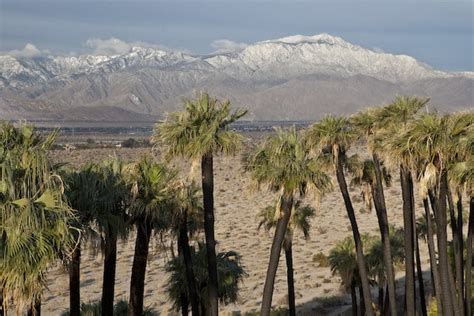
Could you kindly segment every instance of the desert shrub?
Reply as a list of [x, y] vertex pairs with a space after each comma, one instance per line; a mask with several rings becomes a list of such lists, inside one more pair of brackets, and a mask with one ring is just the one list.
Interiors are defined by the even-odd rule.
[[318, 263], [318, 266], [321, 267], [327, 267], [329, 266], [329, 262], [327, 256], [320, 252], [313, 256], [313, 262]]
[[[95, 302], [83, 303], [81, 305], [81, 316], [101, 316], [101, 301], [97, 301], [99, 302]], [[114, 306], [114, 316], [127, 316], [129, 307], [127, 300], [121, 299]], [[152, 309], [144, 307], [143, 316], [151, 316], [158, 315]], [[69, 309], [61, 314], [61, 316], [70, 316]]]

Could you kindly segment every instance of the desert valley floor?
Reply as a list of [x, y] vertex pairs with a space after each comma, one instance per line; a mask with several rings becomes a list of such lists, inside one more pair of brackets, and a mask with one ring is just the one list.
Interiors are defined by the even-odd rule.
[[[275, 195], [264, 191], [255, 192], [249, 189], [250, 180], [241, 168], [241, 154], [234, 157], [216, 157], [215, 162], [215, 192], [216, 238], [218, 242], [218, 251], [235, 250], [242, 256], [242, 262], [248, 274], [241, 285], [238, 303], [226, 306], [221, 305], [222, 315], [231, 315], [259, 310], [272, 236], [263, 230], [257, 231], [258, 224], [257, 213], [266, 206], [274, 203]], [[313, 221], [309, 240], [305, 240], [301, 234], [296, 233], [293, 247], [295, 271], [296, 302], [301, 315], [338, 315], [350, 308], [350, 296], [341, 288], [339, 276], [332, 274], [329, 267], [321, 267], [312, 258], [319, 253], [327, 255], [335, 244], [347, 236], [351, 236], [350, 226], [340, 193], [337, 189], [322, 198], [319, 211]], [[162, 315], [174, 314], [165, 291], [168, 277], [163, 267], [170, 256], [169, 251], [165, 252], [155, 241], [150, 252], [145, 289], [145, 306], [150, 307]], [[137, 160], [147, 154], [151, 154], [151, 148], [120, 148], [99, 149], [63, 150], [51, 151], [51, 157], [58, 162], [67, 162], [73, 166], [79, 166], [89, 161], [98, 162], [114, 154], [126, 161]], [[43, 311], [45, 315], [58, 315], [69, 307], [68, 277], [64, 267], [58, 266], [48, 274], [48, 289], [44, 292], [43, 303]], [[83, 253], [81, 267], [81, 301], [88, 302], [100, 299], [102, 283], [102, 263], [100, 254], [86, 249]], [[130, 271], [133, 258], [134, 236], [119, 244], [116, 281], [116, 299], [128, 298]], [[357, 219], [362, 233], [377, 234], [378, 226], [375, 211], [370, 212], [364, 211], [364, 205], [359, 188], [351, 188], [351, 193], [356, 211]], [[402, 225], [402, 214], [399, 182], [395, 173], [392, 187], [386, 189], [389, 218], [390, 223], [399, 227]], [[275, 288], [273, 302], [275, 306], [285, 307], [287, 299], [286, 270], [284, 258], [282, 253]], [[421, 245], [424, 269], [429, 267], [426, 246], [422, 241]], [[397, 272], [398, 292], [403, 293], [402, 273]], [[188, 172], [189, 164], [179, 161], [174, 163], [184, 172]], [[417, 204], [417, 217], [421, 215], [422, 208]], [[429, 280], [429, 271], [425, 275], [425, 281]]]

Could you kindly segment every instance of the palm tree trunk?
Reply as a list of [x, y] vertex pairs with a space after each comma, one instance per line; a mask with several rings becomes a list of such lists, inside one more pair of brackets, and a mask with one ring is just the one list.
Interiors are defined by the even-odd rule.
[[437, 303], [438, 311], [442, 311], [441, 297], [441, 293], [442, 293], [439, 274], [439, 270], [437, 262], [435, 246], [433, 234], [433, 224], [431, 220], [431, 217], [428, 200], [427, 198], [423, 199], [423, 203], [425, 211], [425, 215], [427, 226], [427, 237], [428, 247], [430, 259], [431, 272], [432, 276], [432, 283], [435, 290]]
[[268, 316], [270, 315], [272, 299], [274, 287], [275, 278], [279, 262], [281, 252], [282, 244], [284, 240], [291, 215], [291, 211], [293, 204], [293, 197], [285, 195], [282, 197], [281, 208], [282, 216], [278, 219], [272, 244], [271, 249], [269, 262], [266, 277], [263, 294], [261, 310], [261, 316]]
[[450, 266], [449, 266], [447, 250], [447, 230], [446, 207], [447, 181], [447, 174], [446, 170], [441, 170], [440, 186], [438, 196], [435, 203], [437, 210], [433, 213], [435, 213], [437, 225], [437, 235], [438, 245], [439, 261], [440, 279], [442, 291], [441, 296], [442, 294], [443, 315], [449, 316], [454, 315], [454, 303], [451, 297], [451, 289], [449, 273]]
[[105, 237], [105, 245], [104, 254], [105, 252], [104, 265], [103, 277], [102, 298], [101, 303], [102, 309], [102, 316], [108, 316], [113, 315], [114, 299], [115, 275], [116, 269], [117, 247], [117, 236], [115, 233], [111, 233]]
[[459, 251], [461, 255], [460, 265], [461, 285], [461, 293], [462, 291], [461, 299], [461, 303], [464, 311], [465, 309], [465, 295], [464, 268], [465, 270], [464, 263], [464, 246], [463, 223], [463, 212], [462, 197], [462, 193], [458, 191], [457, 194], [457, 201], [456, 205], [457, 211], [457, 227], [459, 239]]
[[388, 294], [387, 294], [389, 299], [390, 311], [392, 315], [396, 315], [396, 304], [395, 277], [392, 259], [390, 240], [388, 219], [384, 194], [381, 168], [381, 164], [377, 154], [373, 153], [373, 158], [375, 169], [376, 181], [375, 186], [372, 187], [372, 193], [380, 231], [383, 248], [384, 263], [386, 274]]
[[468, 222], [468, 233], [466, 245], [466, 252], [467, 250], [466, 259], [466, 263], [465, 294], [465, 306], [466, 315], [472, 315], [473, 310], [472, 309], [471, 296], [472, 298], [472, 275], [473, 255], [472, 255], [474, 244], [473, 245], [474, 223], [474, 196], [471, 196], [470, 199], [469, 224]]
[[352, 314], [353, 316], [357, 316], [358, 314], [357, 298], [355, 284], [354, 286], [354, 282], [351, 282], [351, 286], [350, 289], [351, 293], [352, 309]]
[[80, 271], [81, 251], [81, 247], [79, 243], [73, 252], [71, 260], [69, 264], [69, 274], [70, 302], [70, 306], [69, 310], [70, 316], [80, 316], [80, 309], [81, 305], [80, 294]]
[[189, 314], [189, 305], [188, 298], [182, 291], [180, 297], [181, 311], [181, 315], [184, 316], [188, 316]]
[[293, 261], [292, 252], [292, 242], [291, 237], [285, 239], [284, 243], [285, 245], [285, 254], [287, 270], [287, 278], [288, 294], [289, 316], [295, 316], [296, 314], [295, 296], [294, 279]]
[[178, 246], [180, 253], [182, 253], [186, 274], [186, 281], [187, 279], [189, 297], [191, 301], [192, 309], [192, 316], [199, 316], [199, 301], [197, 293], [197, 289], [195, 279], [193, 268], [192, 258], [189, 245], [188, 232], [187, 213], [185, 210], [182, 220], [179, 231], [179, 235]]
[[402, 192], [403, 206], [404, 234], [405, 258], [405, 311], [406, 315], [415, 315], [416, 311], [415, 300], [415, 284], [414, 261], [414, 233], [413, 229], [414, 225], [413, 220], [413, 215], [414, 207], [412, 203], [413, 199], [413, 182], [410, 170], [401, 164], [400, 169], [400, 179]]
[[364, 299], [363, 288], [361, 287], [359, 287], [359, 291], [360, 305], [360, 315], [362, 316], [366, 315], [366, 304]]
[[382, 316], [383, 313], [384, 303], [384, 286], [383, 284], [379, 284], [378, 289], [378, 302], [379, 310]]
[[202, 157], [201, 165], [202, 177], [203, 202], [204, 210], [204, 225], [206, 244], [207, 267], [209, 279], [208, 286], [208, 298], [209, 302], [208, 306], [208, 310], [211, 316], [218, 316], [218, 288], [217, 265], [215, 246], [216, 245], [214, 229], [214, 202], [213, 193], [214, 189], [213, 170], [213, 157], [211, 152]]
[[461, 315], [465, 314], [464, 313], [464, 289], [462, 269], [463, 254], [461, 251], [461, 241], [463, 237], [459, 235], [459, 231], [458, 222], [455, 213], [455, 208], [452, 197], [451, 193], [448, 186], [447, 194], [447, 198], [448, 202], [452, 234], [453, 245], [453, 249], [455, 262], [455, 286], [457, 297], [457, 304]]
[[41, 299], [37, 298], [31, 303], [31, 305], [27, 312], [27, 316], [41, 316]]
[[135, 245], [131, 276], [130, 285], [130, 294], [128, 316], [141, 316], [143, 312], [144, 291], [147, 260], [149, 249], [149, 244], [152, 232], [152, 228], [150, 224], [146, 219], [142, 219], [136, 224], [137, 232], [136, 241]]
[[367, 268], [363, 251], [363, 247], [353, 206], [348, 191], [343, 168], [343, 158], [342, 153], [339, 152], [336, 167], [336, 175], [340, 190], [343, 197], [347, 213], [351, 224], [356, 250], [359, 273], [361, 280], [361, 285], [367, 310], [367, 316], [373, 316], [374, 312], [372, 308], [372, 300], [367, 270]]
[[[423, 273], [421, 265], [421, 260], [418, 236], [415, 240], [416, 265], [417, 271], [417, 275], [419, 287], [420, 298], [420, 302], [422, 314], [423, 316], [427, 316], [426, 301], [425, 290], [424, 286]], [[416, 232], [415, 235], [417, 236]]]

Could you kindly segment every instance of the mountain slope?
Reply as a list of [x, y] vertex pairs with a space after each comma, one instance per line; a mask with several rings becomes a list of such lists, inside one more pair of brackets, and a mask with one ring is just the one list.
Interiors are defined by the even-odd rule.
[[472, 72], [454, 73], [439, 71], [408, 56], [379, 53], [347, 42], [340, 38], [324, 34], [312, 36], [294, 36], [254, 43], [240, 51], [208, 56], [194, 56], [179, 52], [170, 52], [156, 49], [135, 47], [128, 54], [111, 56], [45, 57], [31, 59], [0, 55], [0, 114], [5, 118], [13, 119], [22, 118], [61, 119], [105, 119], [124, 120], [142, 118], [154, 119], [178, 107], [182, 96], [191, 96], [195, 91], [207, 90], [216, 95], [230, 98], [235, 104], [248, 106], [251, 119], [315, 119], [326, 113], [345, 113], [352, 112], [363, 106], [387, 102], [398, 94], [413, 94], [431, 96], [433, 105], [448, 110], [473, 106], [473, 89], [474, 76]]

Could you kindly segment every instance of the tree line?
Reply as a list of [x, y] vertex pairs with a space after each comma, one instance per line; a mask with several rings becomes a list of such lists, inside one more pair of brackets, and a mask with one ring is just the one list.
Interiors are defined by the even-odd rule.
[[[242, 165], [257, 190], [267, 190], [278, 193], [274, 204], [256, 212], [261, 220], [260, 225], [274, 234], [269, 256], [260, 312], [263, 316], [270, 315], [276, 275], [281, 253], [286, 255], [289, 315], [296, 315], [292, 235], [299, 229], [307, 238], [315, 211], [305, 200], [318, 201], [336, 186], [340, 191], [353, 235], [334, 246], [327, 258], [332, 271], [340, 275], [344, 287], [351, 292], [353, 312], [368, 315], [427, 314], [435, 311], [444, 315], [472, 315], [472, 261], [474, 218], [473, 172], [474, 168], [474, 114], [470, 112], [443, 114], [427, 110], [428, 99], [413, 97], [398, 97], [388, 105], [365, 109], [348, 117], [329, 115], [301, 131], [293, 127], [279, 130], [243, 153]], [[171, 259], [165, 266], [170, 278], [167, 291], [175, 309], [186, 315], [218, 315], [219, 305], [236, 301], [240, 282], [247, 274], [237, 251], [216, 252], [214, 201], [214, 156], [239, 154], [243, 137], [229, 126], [246, 115], [247, 110], [232, 110], [229, 103], [201, 92], [195, 99], [185, 99], [182, 111], [170, 113], [155, 126], [151, 143], [162, 155], [160, 162], [149, 156], [128, 164], [114, 157], [99, 164], [89, 163], [79, 169], [52, 162], [48, 154], [59, 131], [43, 135], [30, 125], [14, 126], [6, 122], [0, 129], [0, 247], [1, 251], [0, 272], [2, 314], [6, 314], [9, 304], [13, 303], [18, 313], [25, 309], [28, 315], [40, 315], [42, 294], [46, 284], [46, 274], [53, 264], [61, 261], [68, 269], [70, 303], [68, 315], [82, 315], [85, 309], [80, 293], [81, 250], [89, 244], [96, 244], [103, 254], [102, 296], [96, 312], [100, 315], [114, 315], [114, 290], [118, 240], [136, 236], [130, 282], [129, 300], [123, 313], [130, 315], [144, 315], [144, 287], [150, 241], [157, 235], [171, 241]], [[379, 230], [379, 237], [361, 234], [349, 189], [350, 185], [360, 187], [367, 207], [375, 209]], [[400, 230], [389, 223], [385, 192], [396, 173], [400, 180], [403, 226]], [[169, 162], [178, 156], [201, 166], [200, 183], [179, 173]], [[428, 244], [432, 293], [425, 293], [420, 254], [420, 239]], [[404, 265], [405, 285], [402, 306], [396, 292], [395, 268]], [[351, 154], [351, 146], [364, 145], [367, 157]], [[378, 284], [378, 300], [375, 305], [372, 290]], [[422, 214], [417, 220], [416, 206], [423, 204]], [[356, 287], [360, 294], [357, 302]]]

